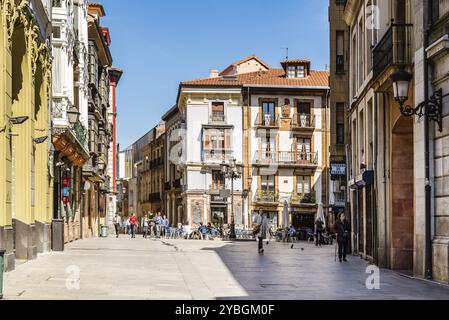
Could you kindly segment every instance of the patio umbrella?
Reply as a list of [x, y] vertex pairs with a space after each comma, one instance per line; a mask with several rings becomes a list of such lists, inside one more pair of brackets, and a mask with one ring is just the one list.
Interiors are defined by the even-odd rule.
[[318, 207], [317, 215], [316, 216], [316, 220], [318, 220], [318, 218], [322, 218], [321, 219], [324, 223], [323, 227], [326, 228], [326, 221], [324, 211], [323, 205], [321, 202]]
[[287, 200], [284, 201], [283, 219], [283, 226], [284, 228], [289, 227], [288, 222], [289, 224], [289, 204]]

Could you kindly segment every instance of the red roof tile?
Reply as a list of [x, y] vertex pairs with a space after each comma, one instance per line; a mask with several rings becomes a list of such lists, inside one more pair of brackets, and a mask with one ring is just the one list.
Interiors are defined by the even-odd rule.
[[207, 86], [216, 87], [237, 87], [245, 85], [266, 86], [287, 86], [310, 87], [329, 87], [329, 72], [323, 71], [311, 71], [310, 77], [302, 78], [287, 78], [283, 69], [271, 69], [267, 71], [256, 72], [237, 75], [233, 78], [222, 76], [214, 78], [205, 78], [189, 81], [181, 82], [181, 86], [198, 86], [203, 87]]

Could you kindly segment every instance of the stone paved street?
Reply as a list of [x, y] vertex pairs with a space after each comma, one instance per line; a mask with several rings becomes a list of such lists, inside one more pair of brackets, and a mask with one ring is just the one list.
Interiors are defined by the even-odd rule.
[[[146, 240], [139, 238], [133, 240], [124, 237], [119, 239], [112, 238], [83, 240], [69, 245], [64, 253], [52, 253], [40, 256], [39, 259], [20, 266], [13, 272], [5, 275], [5, 299], [107, 299], [165, 299], [263, 299], [434, 299], [449, 299], [449, 288], [431, 283], [410, 279], [390, 271], [381, 270], [381, 290], [367, 290], [365, 284], [367, 263], [358, 258], [350, 257], [348, 264], [334, 263], [334, 247], [317, 248], [307, 243], [297, 244], [294, 250], [287, 244], [273, 243], [268, 246], [263, 257], [255, 253], [256, 242], [238, 242], [234, 243], [214, 241]], [[68, 290], [66, 284], [73, 285], [70, 279], [77, 279], [75, 268], [79, 268], [79, 290]]]

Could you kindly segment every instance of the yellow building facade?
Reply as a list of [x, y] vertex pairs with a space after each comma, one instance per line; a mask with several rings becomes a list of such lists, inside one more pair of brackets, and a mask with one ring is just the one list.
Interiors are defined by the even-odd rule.
[[42, 3], [38, 2], [41, 7], [30, 10], [30, 1], [24, 1], [0, 0], [0, 173], [0, 248], [6, 249], [5, 264], [6, 271], [14, 268], [15, 260], [30, 260], [35, 258], [38, 252], [48, 251], [50, 247], [50, 225], [52, 217], [51, 209], [52, 201], [52, 178], [49, 171], [49, 106], [51, 83], [51, 53], [43, 35], [48, 31], [39, 26], [34, 13], [43, 8]]

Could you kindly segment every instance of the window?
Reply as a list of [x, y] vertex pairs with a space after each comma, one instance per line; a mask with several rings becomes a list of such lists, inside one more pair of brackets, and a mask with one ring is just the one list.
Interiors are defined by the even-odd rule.
[[345, 104], [343, 103], [337, 103], [336, 108], [336, 143], [339, 145], [343, 145], [345, 142]]
[[271, 131], [267, 130], [266, 134], [260, 139], [262, 139], [261, 143], [262, 149], [262, 159], [260, 160], [275, 160], [274, 156], [276, 151], [276, 136], [273, 135]]
[[337, 31], [336, 34], [336, 72], [344, 72], [344, 49], [345, 51], [344, 44], [344, 31]]
[[288, 66], [287, 71], [287, 77], [290, 78], [303, 78], [306, 76], [305, 67], [304, 65], [300, 65], [298, 66]]
[[273, 120], [275, 117], [275, 103], [273, 102], [263, 102], [262, 105], [262, 111], [264, 116], [265, 116], [269, 115]]
[[311, 192], [311, 176], [297, 176], [297, 193], [303, 195], [310, 194]]
[[205, 129], [204, 132], [203, 145], [203, 149], [205, 154], [205, 158], [209, 159], [222, 160], [226, 160], [227, 156], [231, 153], [232, 149], [231, 135], [232, 131], [231, 129]]
[[222, 102], [213, 102], [212, 105], [212, 113], [211, 118], [212, 116], [212, 121], [223, 121], [225, 120], [224, 103]]
[[299, 160], [307, 160], [307, 161], [311, 159], [311, 139], [301, 138], [297, 140], [297, 146], [298, 156]]
[[59, 26], [53, 26], [52, 30], [53, 38], [56, 39], [61, 39], [61, 27]]
[[223, 189], [225, 186], [225, 182], [224, 175], [221, 171], [217, 170], [213, 170], [215, 171], [212, 171], [212, 190], [216, 190], [215, 191]]
[[270, 193], [274, 193], [275, 191], [275, 177], [274, 175], [271, 175], [267, 176], [261, 176], [261, 183], [262, 191], [265, 192]]

